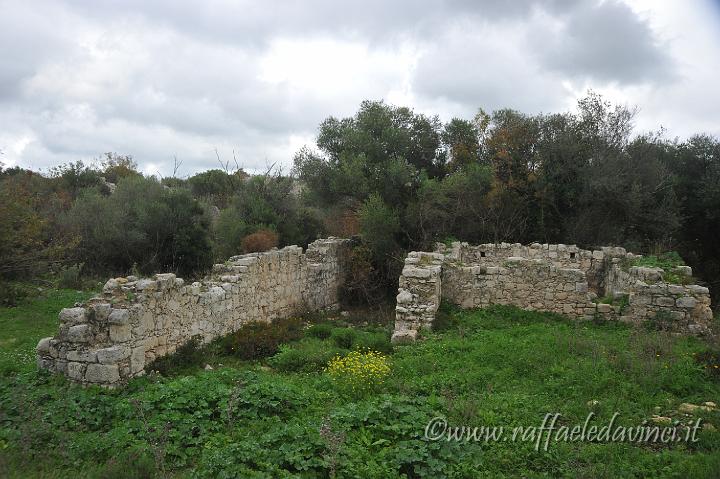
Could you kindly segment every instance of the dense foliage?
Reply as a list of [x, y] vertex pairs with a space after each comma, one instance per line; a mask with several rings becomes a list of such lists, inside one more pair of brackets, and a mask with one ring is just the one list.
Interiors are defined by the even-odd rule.
[[390, 291], [405, 250], [430, 248], [433, 242], [453, 238], [470, 242], [575, 243], [585, 247], [616, 244], [643, 253], [677, 249], [701, 277], [715, 286], [720, 278], [720, 266], [716, 246], [720, 241], [720, 142], [715, 138], [700, 135], [683, 142], [665, 139], [661, 133], [632, 136], [633, 109], [612, 105], [593, 93], [581, 100], [575, 113], [527, 115], [513, 110], [500, 110], [488, 115], [482, 111], [471, 121], [455, 119], [444, 125], [432, 118], [378, 102], [364, 102], [355, 116], [341, 120], [330, 117], [320, 127], [316, 151], [304, 149], [295, 157], [295, 170], [305, 186], [305, 201], [328, 210], [343, 205], [345, 215], [355, 214], [367, 245], [372, 249], [374, 267], [383, 272]]
[[175, 271], [187, 276], [202, 273], [212, 263], [236, 254], [292, 244], [304, 245], [326, 234], [347, 237], [360, 233], [363, 240], [354, 254], [344, 291], [348, 303], [372, 303], [393, 294], [403, 258], [407, 250], [432, 248], [433, 242], [445, 240], [574, 243], [584, 247], [619, 245], [641, 254], [675, 250], [693, 267], [697, 277], [710, 285], [716, 302], [720, 283], [720, 140], [701, 134], [683, 141], [667, 139], [662, 132], [634, 134], [632, 108], [614, 106], [592, 92], [579, 102], [575, 112], [530, 115], [506, 109], [442, 123], [439, 119], [380, 102], [364, 101], [355, 115], [342, 119], [330, 117], [319, 126], [316, 149], [306, 147], [297, 152], [291, 176], [276, 170], [252, 176], [228, 164], [185, 178], [154, 179], [140, 174], [132, 157], [106, 153], [97, 165], [67, 164], [42, 175], [17, 168], [0, 170], [0, 280], [10, 292], [9, 282], [57, 275], [60, 265], [80, 267], [82, 274], [103, 278], [115, 274]]

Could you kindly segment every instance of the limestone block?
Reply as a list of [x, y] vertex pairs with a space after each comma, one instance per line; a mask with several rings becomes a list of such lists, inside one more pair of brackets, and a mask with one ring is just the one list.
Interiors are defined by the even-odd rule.
[[103, 293], [110, 294], [111, 294], [117, 291], [120, 287], [120, 283], [115, 279], [109, 279], [105, 284], [103, 287]]
[[90, 325], [86, 324], [81, 324], [72, 326], [68, 329], [67, 338], [68, 342], [79, 343], [86, 343], [90, 341], [92, 336], [92, 331]]
[[685, 297], [678, 298], [676, 301], [676, 305], [681, 308], [691, 309], [695, 307], [697, 304], [697, 300], [694, 298], [690, 296], [683, 296]]
[[108, 323], [116, 325], [124, 325], [129, 324], [130, 319], [130, 315], [129, 310], [125, 309], [117, 309], [113, 308], [108, 316]]
[[600, 303], [598, 304], [597, 305], [597, 309], [598, 313], [602, 313], [604, 314], [612, 312], [612, 306], [608, 304]]
[[67, 374], [69, 378], [78, 381], [82, 381], [84, 376], [85, 368], [85, 364], [78, 362], [67, 362]]
[[71, 326], [81, 324], [87, 322], [87, 310], [82, 307], [75, 307], [73, 308], [68, 308], [62, 309], [59, 315], [59, 321], [64, 324]]
[[671, 271], [677, 274], [688, 276], [692, 276], [692, 268], [689, 266], [682, 265], [684, 266], [677, 266]]
[[130, 370], [133, 375], [139, 372], [144, 369], [145, 363], [145, 346], [139, 346], [132, 349], [130, 361]]
[[415, 268], [406, 266], [402, 272], [403, 276], [410, 278], [430, 278], [432, 274], [430, 270], [422, 268]]
[[87, 362], [89, 363], [97, 361], [97, 355], [95, 351], [71, 350], [73, 351], [68, 351], [67, 356], [67, 361], [82, 362]]
[[675, 306], [675, 299], [671, 297], [665, 296], [658, 296], [653, 299], [653, 304], [660, 306], [670, 307]]
[[402, 330], [398, 330], [394, 332], [391, 338], [391, 342], [394, 344], [407, 344], [416, 341], [418, 333], [418, 331], [413, 329], [404, 329]]
[[93, 312], [96, 320], [100, 322], [105, 321], [108, 317], [110, 313], [111, 309], [111, 305], [108, 303], [97, 303], [92, 305]]
[[115, 364], [129, 357], [130, 353], [130, 348], [123, 346], [113, 346], [111, 347], [97, 350], [97, 358], [99, 363], [104, 364]]
[[128, 324], [124, 325], [109, 325], [109, 335], [111, 342], [118, 343], [129, 341], [131, 337], [131, 326]]
[[87, 382], [101, 384], [112, 384], [120, 380], [118, 365], [102, 364], [89, 364], [85, 373], [85, 379]]
[[691, 292], [696, 295], [705, 295], [709, 294], [709, 289], [705, 287], [698, 285], [688, 285], [687, 288]]
[[51, 343], [52, 337], [41, 338], [36, 347], [36, 352], [40, 355], [51, 355]]
[[155, 278], [158, 290], [164, 291], [170, 288], [175, 285], [176, 274], [170, 273], [163, 273], [161, 274], [156, 274]]
[[685, 289], [683, 286], [675, 285], [668, 285], [668, 291], [670, 294], [677, 295], [681, 295], [685, 293]]
[[155, 291], [157, 289], [158, 285], [156, 281], [149, 279], [140, 279], [136, 284], [135, 289], [140, 292], [140, 291], [147, 292]]

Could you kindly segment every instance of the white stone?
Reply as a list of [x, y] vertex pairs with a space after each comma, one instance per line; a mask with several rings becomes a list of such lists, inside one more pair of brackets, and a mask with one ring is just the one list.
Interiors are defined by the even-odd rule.
[[608, 304], [600, 303], [598, 304], [597, 305], [597, 311], [600, 313], [610, 313], [612, 310], [612, 306]]
[[124, 346], [113, 346], [111, 347], [97, 350], [97, 359], [99, 363], [104, 364], [114, 364], [125, 359], [130, 355], [130, 349]]
[[121, 325], [125, 325], [129, 323], [130, 317], [130, 312], [126, 309], [112, 309], [108, 317], [108, 323], [112, 324]]
[[60, 322], [71, 326], [87, 322], [87, 312], [85, 308], [81, 307], [75, 307], [73, 308], [68, 308], [62, 309], [59, 314], [59, 318]]
[[129, 324], [124, 325], [110, 325], [109, 330], [109, 336], [111, 341], [115, 343], [120, 343], [125, 342], [130, 340], [131, 336], [131, 328]]
[[86, 343], [90, 341], [92, 333], [90, 325], [86, 324], [71, 326], [68, 331], [67, 336], [69, 342], [78, 343]]
[[42, 338], [38, 343], [36, 347], [36, 350], [39, 355], [45, 355], [50, 354], [52, 337], [45, 337], [47, 338]]
[[67, 361], [82, 362], [97, 362], [97, 356], [95, 351], [87, 351], [71, 350], [73, 351], [68, 351], [67, 356]]
[[399, 294], [398, 294], [396, 299], [397, 303], [401, 304], [410, 303], [412, 300], [412, 294], [406, 290], [400, 290]]
[[135, 289], [138, 291], [152, 291], [157, 289], [157, 282], [150, 279], [140, 279], [136, 284]]
[[405, 344], [414, 342], [417, 338], [418, 332], [417, 330], [404, 329], [406, 330], [395, 331], [392, 336], [391, 341], [394, 344]]
[[133, 349], [131, 354], [130, 363], [130, 369], [132, 374], [135, 374], [143, 370], [145, 363], [145, 346], [140, 346]]
[[422, 268], [417, 268], [405, 267], [403, 270], [403, 276], [410, 278], [430, 278], [432, 274], [430, 270]]
[[89, 364], [85, 373], [85, 379], [87, 382], [101, 384], [112, 384], [120, 380], [118, 365], [96, 364]]
[[676, 305], [679, 307], [683, 308], [690, 309], [694, 308], [697, 304], [697, 300], [695, 298], [688, 296], [683, 296], [685, 297], [678, 298], [676, 301]]

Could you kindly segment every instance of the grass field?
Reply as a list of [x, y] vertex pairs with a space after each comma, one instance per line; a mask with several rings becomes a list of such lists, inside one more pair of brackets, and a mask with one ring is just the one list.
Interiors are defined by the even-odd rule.
[[[720, 402], [720, 375], [711, 346], [699, 339], [674, 337], [658, 331], [638, 330], [625, 325], [579, 323], [554, 315], [500, 307], [464, 312], [444, 310], [437, 330], [415, 345], [389, 348], [390, 325], [354, 326], [318, 318], [302, 339], [282, 348], [276, 356], [258, 361], [240, 361], [214, 349], [196, 352], [162, 376], [154, 374], [134, 380], [123, 390], [84, 388], [35, 370], [33, 348], [39, 338], [56, 332], [58, 310], [86, 297], [74, 291], [56, 291], [20, 307], [0, 310], [0, 477], [117, 477], [330, 477], [347, 478], [448, 477], [720, 478], [720, 432], [701, 426], [695, 443], [550, 442], [547, 452], [530, 441], [434, 441], [426, 437], [426, 426], [432, 418], [442, 417], [453, 426], [539, 426], [547, 413], [560, 413], [558, 425], [582, 424], [593, 411], [592, 425], [605, 426], [617, 412], [616, 425], [637, 426], [657, 414], [679, 425], [697, 418], [720, 429], [719, 411], [701, 411], [688, 416], [677, 411], [681, 403]], [[327, 361], [360, 346], [386, 351], [391, 372], [366, 389], [353, 390], [323, 370]]]

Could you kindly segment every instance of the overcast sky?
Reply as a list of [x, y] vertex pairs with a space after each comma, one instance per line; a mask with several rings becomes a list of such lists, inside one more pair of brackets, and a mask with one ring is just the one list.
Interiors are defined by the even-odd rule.
[[720, 1], [665, 1], [477, 0], [253, 1], [205, 0], [196, 2], [168, 0], [79, 1], [0, 0], [0, 162], [41, 170], [67, 161], [90, 161], [107, 151], [133, 155], [145, 173], [172, 174], [174, 155], [183, 162], [178, 177], [218, 166], [215, 149], [224, 160], [235, 156], [246, 170], [261, 170], [271, 162], [291, 166], [293, 154], [304, 144], [313, 144], [319, 122], [328, 116], [352, 116], [362, 99], [382, 99], [448, 120], [455, 116], [471, 118], [479, 107], [487, 111], [508, 106], [528, 113], [568, 111], [589, 87], [617, 102], [638, 106], [637, 131], [650, 131], [665, 126], [668, 136], [684, 138], [700, 131], [720, 136]]

